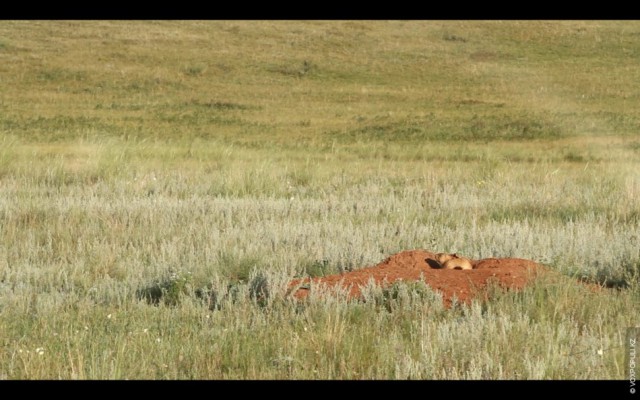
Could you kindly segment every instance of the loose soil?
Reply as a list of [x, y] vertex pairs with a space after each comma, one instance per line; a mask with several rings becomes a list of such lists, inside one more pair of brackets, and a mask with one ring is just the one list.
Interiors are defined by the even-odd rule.
[[459, 302], [470, 303], [472, 299], [478, 296], [487, 297], [487, 287], [491, 283], [507, 290], [520, 290], [537, 277], [539, 273], [546, 271], [545, 267], [531, 260], [515, 258], [490, 258], [478, 260], [472, 260], [473, 270], [458, 270], [442, 269], [435, 258], [436, 254], [425, 250], [411, 250], [397, 253], [377, 265], [356, 270], [346, 273], [313, 278], [291, 280], [290, 286], [294, 296], [299, 299], [305, 298], [314, 287], [320, 286], [333, 287], [340, 285], [347, 289], [349, 298], [361, 298], [361, 288], [367, 285], [371, 279], [377, 284], [386, 286], [398, 281], [415, 281], [423, 279], [425, 283], [435, 290], [441, 292], [445, 306], [450, 306], [454, 298]]

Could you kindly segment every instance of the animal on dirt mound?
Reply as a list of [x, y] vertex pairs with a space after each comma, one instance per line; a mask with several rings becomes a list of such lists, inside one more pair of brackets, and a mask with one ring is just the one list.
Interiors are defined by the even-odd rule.
[[438, 253], [436, 255], [436, 259], [440, 264], [441, 268], [445, 269], [464, 270], [469, 270], [473, 269], [471, 261], [465, 257], [461, 257], [456, 254]]

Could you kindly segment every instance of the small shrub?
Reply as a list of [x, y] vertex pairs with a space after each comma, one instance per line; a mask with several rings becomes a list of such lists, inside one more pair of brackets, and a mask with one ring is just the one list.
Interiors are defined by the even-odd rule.
[[198, 64], [196, 65], [191, 65], [184, 68], [183, 71], [186, 75], [191, 76], [198, 76], [202, 74], [206, 69], [207, 68], [203, 65]]
[[443, 36], [443, 40], [447, 41], [462, 42], [467, 42], [467, 39], [463, 37], [452, 34], [446, 33]]
[[308, 75], [317, 69], [316, 65], [311, 62], [305, 59], [301, 64], [291, 64], [276, 66], [269, 69], [273, 72], [279, 73], [283, 75], [301, 78]]
[[236, 283], [229, 283], [225, 285], [220, 283], [216, 284], [211, 284], [195, 290], [195, 296], [204, 302], [207, 307], [211, 310], [221, 310], [226, 303], [236, 303], [241, 297], [240, 295], [241, 291], [240, 284]]
[[136, 294], [139, 299], [145, 300], [150, 303], [157, 305], [161, 303], [174, 306], [179, 304], [184, 296], [188, 295], [192, 289], [192, 277], [189, 272], [181, 273], [172, 272], [169, 276], [163, 278], [155, 282], [148, 286], [138, 290]]
[[264, 306], [268, 304], [270, 296], [270, 291], [268, 279], [264, 273], [259, 272], [253, 276], [249, 283], [249, 290], [250, 298], [255, 301], [258, 305]]

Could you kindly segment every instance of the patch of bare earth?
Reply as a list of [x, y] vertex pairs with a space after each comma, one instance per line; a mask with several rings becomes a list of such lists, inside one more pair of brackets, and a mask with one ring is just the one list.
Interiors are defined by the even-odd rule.
[[361, 289], [372, 280], [377, 284], [384, 286], [400, 281], [415, 281], [423, 279], [426, 284], [442, 294], [445, 306], [450, 306], [454, 298], [459, 302], [468, 303], [477, 296], [487, 299], [487, 289], [490, 284], [509, 290], [518, 290], [530, 283], [540, 274], [547, 271], [545, 267], [531, 260], [515, 258], [490, 258], [478, 260], [472, 260], [473, 270], [458, 270], [442, 269], [435, 258], [436, 253], [422, 250], [411, 250], [397, 253], [377, 265], [360, 269], [346, 273], [313, 278], [297, 279], [289, 283], [295, 297], [299, 299], [305, 298], [313, 288], [318, 286], [333, 287], [340, 285], [347, 289], [349, 298], [361, 298]]

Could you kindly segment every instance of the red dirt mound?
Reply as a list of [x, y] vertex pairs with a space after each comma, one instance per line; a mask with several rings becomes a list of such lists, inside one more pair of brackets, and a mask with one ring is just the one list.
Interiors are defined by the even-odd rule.
[[[314, 285], [321, 284], [331, 287], [341, 285], [348, 289], [348, 297], [357, 298], [361, 297], [361, 287], [366, 286], [371, 278], [379, 285], [389, 285], [397, 281], [416, 281], [421, 279], [432, 288], [442, 293], [445, 305], [450, 306], [454, 297], [460, 302], [469, 303], [473, 297], [480, 295], [485, 296], [485, 289], [490, 282], [494, 282], [500, 287], [511, 290], [517, 290], [521, 289], [545, 269], [542, 265], [526, 259], [511, 258], [491, 258], [479, 260], [471, 260], [473, 270], [462, 270], [442, 269], [436, 259], [436, 253], [420, 250], [411, 250], [396, 254], [388, 258], [376, 266], [368, 267], [342, 274], [331, 275], [315, 278], [297, 279], [292, 281], [289, 286], [294, 292], [295, 297], [301, 299], [307, 296], [310, 290], [307, 284], [311, 281]], [[296, 288], [301, 285], [306, 286]]]

